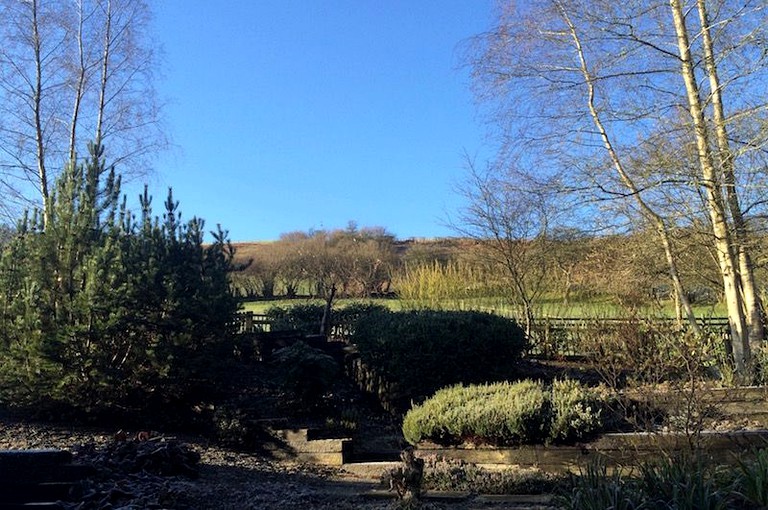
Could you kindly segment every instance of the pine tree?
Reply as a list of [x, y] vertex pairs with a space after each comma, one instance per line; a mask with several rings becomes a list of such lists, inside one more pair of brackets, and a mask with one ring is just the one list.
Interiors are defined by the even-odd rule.
[[105, 164], [103, 147], [91, 146], [91, 158], [83, 165], [69, 165], [58, 180], [48, 206], [48, 222], [43, 226], [41, 210], [21, 219], [15, 236], [0, 253], [0, 400], [19, 405], [56, 404], [87, 412], [126, 409], [139, 413], [153, 405], [165, 405], [174, 399], [182, 401], [206, 375], [201, 368], [212, 365], [210, 359], [201, 362], [225, 342], [237, 301], [228, 288], [233, 255], [226, 233], [218, 229], [210, 246], [203, 246], [204, 221], [194, 218], [185, 224], [170, 190], [162, 219], [152, 216], [152, 199], [146, 189], [140, 198], [141, 214], [139, 222], [120, 199], [120, 176]]

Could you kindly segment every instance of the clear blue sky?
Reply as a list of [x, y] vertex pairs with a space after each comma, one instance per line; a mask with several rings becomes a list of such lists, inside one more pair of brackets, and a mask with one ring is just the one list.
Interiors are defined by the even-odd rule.
[[483, 151], [485, 130], [477, 117], [466, 69], [460, 69], [460, 42], [487, 29], [492, 21], [494, 0], [236, 0], [223, 2], [199, 0], [166, 0], [152, 3], [155, 10], [155, 35], [164, 49], [163, 79], [157, 89], [169, 103], [166, 110], [167, 126], [176, 148], [160, 157], [152, 189], [159, 204], [167, 187], [172, 186], [185, 218], [195, 215], [204, 218], [211, 229], [220, 222], [234, 241], [271, 240], [288, 231], [345, 227], [351, 219], [361, 226], [384, 226], [400, 238], [445, 236], [453, 233], [443, 225], [446, 215], [457, 208], [460, 200], [451, 188], [463, 173], [464, 150], [473, 155]]

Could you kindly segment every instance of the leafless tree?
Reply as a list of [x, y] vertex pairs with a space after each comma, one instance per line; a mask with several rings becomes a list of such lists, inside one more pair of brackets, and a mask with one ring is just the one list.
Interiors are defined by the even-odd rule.
[[88, 155], [87, 144], [97, 143], [108, 147], [111, 161], [121, 164], [123, 174], [145, 174], [148, 170], [151, 156], [168, 144], [161, 127], [160, 106], [153, 86], [157, 63], [157, 55], [149, 31], [150, 10], [145, 0], [0, 0], [0, 98], [0, 170], [4, 213], [11, 215], [32, 202], [40, 203], [46, 209], [51, 182], [59, 169], [72, 160]]
[[456, 188], [465, 200], [465, 205], [453, 222], [453, 228], [462, 235], [477, 240], [482, 248], [480, 252], [500, 271], [500, 275], [508, 284], [509, 298], [519, 309], [528, 334], [532, 331], [535, 320], [535, 305], [544, 290], [551, 267], [548, 251], [551, 245], [549, 228], [551, 215], [550, 198], [542, 190], [549, 189], [540, 182], [533, 182], [530, 175], [491, 166], [484, 170], [478, 169], [470, 162], [466, 180]]
[[[762, 336], [762, 324], [749, 251], [752, 242], [745, 211], [756, 212], [761, 203], [744, 204], [739, 199], [749, 195], [746, 184], [765, 183], [764, 173], [748, 165], [750, 155], [765, 149], [764, 129], [755, 128], [764, 115], [766, 100], [760, 92], [767, 74], [765, 2], [745, 0], [739, 2], [713, 1], [595, 0], [550, 0], [523, 4], [501, 3], [498, 26], [474, 40], [469, 54], [480, 98], [493, 104], [491, 114], [499, 133], [501, 162], [519, 150], [535, 155], [536, 168], [559, 167], [563, 171], [562, 189], [585, 195], [597, 210], [608, 203], [628, 204], [654, 227], [666, 257], [670, 278], [692, 325], [696, 325], [677, 266], [676, 231], [707, 218], [711, 245], [718, 261], [731, 324], [737, 367], [743, 371], [750, 355], [749, 337], [755, 344]], [[638, 154], [661, 155], [653, 146], [665, 146], [673, 150], [667, 159], [694, 147], [693, 165], [654, 165], [664, 158], [642, 159]], [[756, 136], [741, 140], [740, 151], [734, 151], [729, 126]], [[691, 212], [691, 203], [699, 203], [703, 207]]]

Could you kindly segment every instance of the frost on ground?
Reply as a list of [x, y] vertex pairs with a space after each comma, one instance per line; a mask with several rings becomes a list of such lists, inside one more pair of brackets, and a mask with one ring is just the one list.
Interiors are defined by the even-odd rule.
[[[72, 451], [76, 462], [94, 464], [97, 474], [83, 483], [77, 503], [70, 505], [71, 509], [198, 509], [202, 510], [237, 509], [385, 509], [398, 508], [393, 499], [371, 499], [361, 495], [377, 485], [372, 482], [351, 478], [339, 469], [291, 463], [216, 447], [197, 438], [157, 436], [140, 441], [133, 435], [117, 436], [94, 429], [61, 427], [4, 420], [0, 422], [0, 449], [35, 449], [54, 448]], [[421, 508], [461, 508], [461, 504], [446, 506], [429, 502]]]

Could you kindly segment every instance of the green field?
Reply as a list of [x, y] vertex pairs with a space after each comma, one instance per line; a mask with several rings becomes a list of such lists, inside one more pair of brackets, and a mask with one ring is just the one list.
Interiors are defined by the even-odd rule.
[[[672, 303], [662, 303], [662, 306], [650, 306], [638, 309], [633, 312], [612, 302], [606, 301], [582, 301], [565, 305], [561, 302], [544, 302], [538, 305], [536, 315], [540, 317], [597, 318], [625, 317], [634, 314], [644, 317], [674, 317], [674, 307]], [[492, 312], [507, 316], [515, 316], [515, 309], [501, 298], [486, 297], [465, 299], [445, 300], [437, 303], [413, 302], [397, 299], [339, 299], [334, 302], [334, 308], [342, 308], [351, 303], [375, 303], [393, 310], [435, 308], [453, 310], [476, 310]], [[323, 299], [286, 299], [267, 301], [249, 301], [242, 304], [242, 310], [262, 314], [273, 306], [288, 307], [300, 304], [325, 304]], [[728, 315], [724, 305], [719, 304], [694, 307], [698, 317], [719, 317]]]

